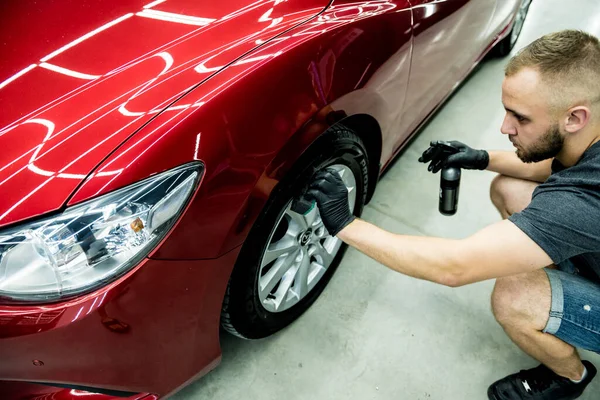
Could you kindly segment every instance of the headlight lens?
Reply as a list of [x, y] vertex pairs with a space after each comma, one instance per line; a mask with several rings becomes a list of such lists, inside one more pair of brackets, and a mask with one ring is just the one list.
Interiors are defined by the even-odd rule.
[[122, 275], [148, 254], [170, 229], [181, 213], [193, 193], [202, 171], [200, 164], [194, 163], [177, 168], [77, 206], [68, 209], [62, 214], [0, 232], [0, 297], [21, 301], [42, 301], [55, 300], [92, 290], [109, 282]]

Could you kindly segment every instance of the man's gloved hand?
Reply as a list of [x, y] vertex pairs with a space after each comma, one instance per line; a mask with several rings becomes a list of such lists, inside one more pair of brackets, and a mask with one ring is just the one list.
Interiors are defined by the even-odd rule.
[[475, 169], [482, 170], [486, 169], [489, 163], [489, 155], [487, 151], [483, 150], [475, 150], [461, 142], [457, 141], [432, 141], [429, 148], [425, 151], [419, 159], [419, 162], [429, 163], [428, 170], [436, 173], [441, 169], [445, 167], [457, 167], [465, 169]]
[[330, 235], [335, 236], [345, 227], [352, 222], [355, 218], [350, 210], [348, 200], [348, 190], [340, 177], [335, 170], [329, 168], [317, 173], [315, 177], [315, 181], [311, 183], [305, 197], [310, 200], [315, 200], [319, 208], [321, 218], [326, 228]]

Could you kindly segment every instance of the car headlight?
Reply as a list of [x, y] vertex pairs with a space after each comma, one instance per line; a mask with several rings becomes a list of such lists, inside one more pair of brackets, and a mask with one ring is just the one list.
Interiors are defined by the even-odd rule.
[[194, 191], [203, 169], [200, 163], [192, 163], [157, 175], [145, 180], [79, 205], [68, 208], [61, 214], [19, 226], [0, 232], [0, 297], [15, 301], [35, 302], [61, 299], [95, 289], [121, 276], [147, 255], [171, 228], [184, 209]]

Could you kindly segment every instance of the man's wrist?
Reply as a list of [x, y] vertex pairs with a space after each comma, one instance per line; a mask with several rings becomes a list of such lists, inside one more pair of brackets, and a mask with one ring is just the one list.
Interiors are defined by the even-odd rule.
[[481, 150], [482, 154], [481, 168], [479, 169], [483, 170], [487, 169], [487, 168], [489, 164], [489, 152], [485, 150]]
[[352, 216], [349, 223], [346, 224], [335, 236], [342, 240], [342, 241], [346, 241], [346, 240], [353, 229], [355, 229], [357, 225], [357, 221], [361, 220], [356, 216]]

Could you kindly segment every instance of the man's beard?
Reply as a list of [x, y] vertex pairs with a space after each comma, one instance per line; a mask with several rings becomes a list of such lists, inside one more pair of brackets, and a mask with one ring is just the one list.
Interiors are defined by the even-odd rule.
[[556, 156], [562, 149], [564, 142], [564, 138], [560, 133], [558, 124], [555, 124], [546, 131], [546, 133], [527, 149], [519, 147], [516, 152], [517, 156], [525, 163], [532, 163], [542, 161]]

